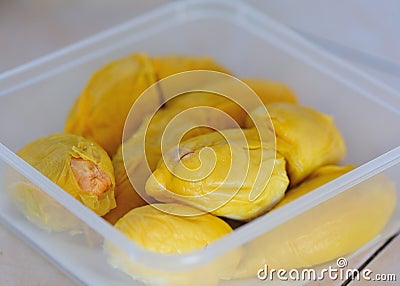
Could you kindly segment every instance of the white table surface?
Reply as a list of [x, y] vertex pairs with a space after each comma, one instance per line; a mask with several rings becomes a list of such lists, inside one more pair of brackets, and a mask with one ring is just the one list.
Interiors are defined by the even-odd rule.
[[[265, 1], [249, 0], [248, 2], [274, 18], [304, 33], [312, 40], [338, 54], [400, 92], [400, 0], [355, 0], [343, 1], [309, 0], [296, 1], [290, 0], [271, 0]], [[0, 0], [0, 72], [2, 72], [39, 57], [139, 15], [170, 1], [162, 0], [141, 1], [123, 0], [106, 1], [102, 0]], [[68, 278], [18, 238], [0, 225], [0, 285], [56, 285], [60, 286], [75, 285]], [[392, 249], [381, 255], [399, 265], [399, 255], [395, 256], [393, 252], [399, 252], [398, 238]], [[372, 266], [381, 270], [383, 260], [378, 260]]]

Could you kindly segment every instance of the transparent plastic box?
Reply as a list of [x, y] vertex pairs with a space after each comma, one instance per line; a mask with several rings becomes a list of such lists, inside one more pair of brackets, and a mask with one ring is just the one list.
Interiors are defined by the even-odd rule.
[[[239, 251], [251, 259], [251, 249], [263, 249], [263, 242], [273, 236], [276, 229], [290, 223], [301, 225], [303, 215], [312, 215], [318, 224], [318, 214], [321, 208], [369, 185], [381, 172], [395, 184], [400, 197], [400, 131], [398, 125], [400, 121], [400, 96], [393, 90], [312, 45], [292, 31], [243, 3], [235, 1], [197, 1], [173, 3], [129, 22], [45, 57], [0, 75], [0, 220], [55, 264], [77, 282], [86, 285], [142, 285], [125, 274], [109, 266], [103, 248], [104, 240], [116, 245], [129, 257], [155, 277], [165, 277], [173, 279], [189, 279], [191, 285], [212, 285], [230, 261], [233, 253]], [[30, 141], [45, 135], [62, 131], [67, 112], [93, 72], [109, 61], [134, 52], [144, 52], [154, 55], [172, 54], [205, 55], [212, 56], [238, 76], [269, 78], [285, 82], [296, 92], [301, 103], [333, 116], [346, 141], [347, 155], [343, 163], [355, 164], [359, 167], [293, 202], [245, 225], [203, 249], [182, 255], [164, 255], [148, 252], [129, 240], [102, 219], [71, 197], [13, 153]], [[81, 234], [72, 236], [64, 232], [46, 232], [28, 221], [15, 207], [5, 192], [4, 181], [8, 172], [17, 173], [58, 201], [65, 209], [69, 216], [74, 217], [82, 230]], [[400, 209], [398, 202], [395, 211], [386, 227], [369, 244], [377, 243], [399, 231]], [[241, 280], [221, 281], [219, 285], [264, 285], [265, 281], [258, 280], [256, 270], [252, 277]], [[281, 240], [274, 240], [277, 248], [286, 239], [280, 236]], [[179, 285], [176, 281], [169, 285]]]

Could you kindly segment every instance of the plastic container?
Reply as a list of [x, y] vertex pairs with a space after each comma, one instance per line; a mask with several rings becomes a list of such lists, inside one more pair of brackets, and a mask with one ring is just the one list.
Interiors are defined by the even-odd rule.
[[[73, 236], [66, 233], [45, 232], [29, 222], [11, 203], [5, 191], [4, 184], [0, 181], [0, 221], [17, 233], [77, 282], [88, 285], [141, 285], [122, 272], [109, 267], [103, 252], [103, 241], [107, 240], [118, 246], [135, 261], [152, 268], [164, 271], [175, 276], [183, 274], [190, 278], [193, 285], [210, 285], [204, 279], [226, 262], [226, 254], [259, 242], [261, 235], [267, 236], [274, 228], [307, 211], [311, 212], [324, 201], [333, 201], [338, 194], [350, 193], [362, 182], [379, 173], [383, 173], [395, 183], [400, 198], [400, 133], [397, 125], [400, 119], [400, 97], [391, 89], [309, 43], [292, 31], [242, 3], [234, 1], [197, 1], [174, 3], [50, 55], [0, 75], [0, 180], [12, 169], [60, 202], [72, 216], [79, 220], [85, 233]], [[13, 153], [30, 141], [48, 134], [62, 131], [67, 112], [93, 72], [109, 61], [137, 51], [146, 52], [153, 55], [170, 54], [209, 55], [213, 57], [239, 76], [271, 78], [285, 82], [296, 92], [302, 104], [316, 108], [333, 116], [346, 141], [348, 154], [343, 163], [356, 164], [360, 167], [284, 207], [239, 228], [229, 235], [201, 250], [183, 255], [167, 256], [149, 252], [137, 246], [96, 215], [72, 198]], [[386, 238], [399, 230], [400, 208], [398, 203], [394, 215], [383, 231], [371, 243]], [[249, 280], [221, 282], [221, 285], [252, 285], [266, 282], [257, 280], [257, 273]]]

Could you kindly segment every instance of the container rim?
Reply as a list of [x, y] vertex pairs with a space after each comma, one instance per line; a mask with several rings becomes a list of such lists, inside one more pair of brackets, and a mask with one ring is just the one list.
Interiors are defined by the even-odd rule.
[[[311, 192], [271, 212], [266, 216], [262, 216], [240, 227], [233, 232], [217, 240], [203, 249], [183, 254], [175, 254], [167, 255], [146, 250], [129, 239], [107, 222], [75, 199], [29, 164], [19, 157], [0, 142], [0, 158], [7, 164], [33, 183], [43, 191], [59, 202], [69, 211], [108, 241], [116, 245], [134, 259], [146, 265], [164, 270], [175, 271], [188, 270], [203, 265], [228, 252], [235, 249], [306, 211], [330, 199], [356, 185], [400, 163], [400, 146], [393, 149], [347, 173], [317, 188]], [[176, 268], [173, 264], [179, 265], [179, 269]]]

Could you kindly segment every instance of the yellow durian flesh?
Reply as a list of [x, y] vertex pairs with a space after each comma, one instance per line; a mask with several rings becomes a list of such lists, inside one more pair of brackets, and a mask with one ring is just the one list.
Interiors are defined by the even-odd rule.
[[[114, 224], [124, 215], [130, 210], [147, 204], [145, 200], [138, 194], [132, 185], [127, 174], [126, 165], [129, 172], [137, 173], [142, 168], [146, 167], [146, 162], [142, 151], [137, 147], [145, 131], [146, 124], [143, 124], [132, 137], [125, 142], [123, 146], [121, 145], [112, 159], [112, 162], [114, 169], [116, 185], [115, 190], [115, 197], [117, 206], [104, 216], [105, 219], [112, 224]], [[125, 147], [125, 157], [123, 156], [122, 147]]]
[[[197, 122], [201, 122], [205, 124], [211, 120], [206, 112], [197, 113], [193, 120], [177, 120], [171, 130], [175, 134], [169, 134], [163, 137], [163, 133], [167, 126], [182, 109], [169, 107], [159, 109], [153, 118], [147, 117], [143, 121], [138, 130], [120, 146], [113, 158], [113, 162], [116, 180], [116, 187], [115, 194], [117, 202], [117, 207], [105, 216], [106, 220], [113, 224], [122, 216], [131, 209], [146, 204], [146, 203], [136, 191], [128, 175], [128, 173], [135, 177], [135, 187], [143, 185], [138, 181], [149, 176], [155, 168], [161, 157], [161, 141], [164, 137], [164, 148], [168, 149], [177, 144], [180, 136], [182, 135], [184, 140], [197, 135], [211, 132], [212, 129], [205, 127], [198, 127], [190, 130], [190, 126], [198, 126]], [[145, 146], [141, 145], [141, 140], [145, 140]], [[148, 175], [144, 170], [149, 170]], [[143, 172], [140, 176], [137, 172]], [[125, 168], [129, 168], [127, 173]]]
[[[113, 155], [122, 142], [122, 135], [125, 122], [132, 105], [145, 90], [160, 79], [179, 72], [198, 69], [207, 69], [221, 71], [226, 71], [212, 60], [206, 57], [187, 57], [169, 56], [152, 58], [145, 54], [133, 54], [121, 59], [116, 60], [109, 63], [94, 73], [84, 90], [74, 104], [67, 118], [65, 126], [65, 132], [80, 135], [91, 139], [99, 144], [111, 155]], [[141, 108], [145, 114], [147, 108], [150, 112], [156, 107], [162, 104], [162, 93], [157, 96], [152, 97]]]
[[265, 105], [277, 102], [283, 102], [295, 104], [298, 103], [297, 97], [294, 93], [286, 84], [276, 81], [272, 81], [264, 79], [252, 78], [245, 78], [241, 80], [248, 85], [259, 97], [262, 102]]
[[[239, 93], [231, 86], [242, 85], [241, 83], [227, 76], [215, 75], [207, 80], [207, 76], [202, 74], [194, 78], [201, 81], [204, 92], [192, 92], [181, 94], [167, 101], [154, 115], [150, 121], [144, 120], [139, 127], [139, 131], [135, 131], [131, 137], [136, 139], [129, 138], [124, 142], [125, 164], [129, 169], [137, 171], [146, 168], [147, 163], [150, 170], [154, 171], [161, 156], [161, 141], [163, 138], [163, 149], [167, 150], [177, 144], [182, 140], [186, 140], [198, 135], [209, 133], [217, 129], [225, 129], [244, 125], [245, 119], [248, 115], [239, 105], [228, 98], [234, 93]], [[121, 204], [107, 215], [106, 219], [112, 223], [130, 209], [145, 203], [137, 195], [125, 171], [122, 148], [121, 146], [113, 158], [117, 183], [116, 192], [117, 202], [121, 197]], [[146, 162], [139, 160], [141, 151], [140, 142], [140, 136], [145, 137]], [[223, 117], [217, 117], [204, 107], [214, 108], [227, 115]], [[243, 98], [241, 103], [245, 102], [252, 93], [248, 88], [244, 88]], [[273, 88], [269, 88], [272, 92], [264, 92], [265, 96], [279, 97]], [[182, 112], [189, 111], [190, 117], [179, 118]], [[168, 130], [174, 134], [166, 132], [167, 125], [174, 126]], [[227, 96], [217, 94], [210, 91], [218, 91]], [[191, 130], [191, 126], [203, 126]], [[138, 120], [138, 116], [133, 118], [128, 120]], [[138, 177], [137, 173], [132, 175]]]
[[[234, 120], [239, 126], [243, 126], [245, 116], [247, 115], [243, 108], [241, 107], [232, 100], [230, 98], [228, 92], [225, 96], [210, 92], [192, 92], [180, 95], [166, 102], [166, 109], [173, 110], [176, 112], [185, 110], [189, 108], [200, 107], [205, 106], [218, 109], [224, 112]], [[212, 86], [209, 88], [206, 86], [203, 88], [212, 90]], [[209, 123], [213, 123], [210, 117]]]
[[[245, 110], [245, 104], [249, 102], [249, 97], [254, 103], [253, 92], [259, 97], [259, 104], [253, 105], [253, 110], [257, 106], [278, 102], [297, 103], [296, 95], [285, 84], [278, 82], [270, 81], [263, 79], [243, 79], [242, 81], [249, 86], [249, 89], [244, 88], [241, 83], [228, 77], [222, 77], [218, 80], [204, 83], [203, 92], [193, 92], [181, 95], [167, 102], [165, 106], [182, 109], [198, 106], [210, 106], [218, 108], [225, 112], [235, 120], [239, 126], [244, 127], [248, 118], [248, 113], [252, 110]], [[213, 92], [223, 93], [219, 95]]]
[[[242, 258], [234, 278], [254, 277], [258, 270], [266, 264], [270, 268], [289, 270], [295, 268], [311, 267], [346, 255], [357, 250], [378, 235], [391, 217], [396, 204], [396, 190], [392, 182], [385, 175], [378, 175], [355, 186], [279, 226], [245, 245], [244, 250], [245, 256]], [[299, 186], [288, 191], [288, 197], [283, 199], [277, 208], [311, 191], [315, 188], [351, 170], [352, 166], [329, 166], [319, 169]]]
[[[115, 228], [119, 230], [145, 249], [166, 254], [184, 253], [199, 249], [206, 246], [215, 240], [231, 232], [231, 228], [222, 220], [210, 214], [195, 215], [196, 213], [191, 207], [175, 204], [157, 204], [155, 205], [149, 205], [132, 210], [122, 218], [115, 224]], [[186, 216], [175, 215], [178, 209], [179, 213], [185, 212]]]
[[[327, 115], [308, 107], [286, 103], [273, 103], [266, 106], [273, 124], [276, 136], [277, 150], [286, 160], [287, 166], [287, 170], [291, 186], [296, 185], [318, 168], [325, 165], [338, 163], [344, 156], [346, 152], [344, 141], [340, 132], [336, 127], [332, 118]], [[255, 109], [252, 113], [257, 118], [259, 110]], [[248, 121], [247, 126], [252, 126], [252, 123]], [[264, 110], [260, 110], [260, 115], [263, 111]], [[264, 114], [259, 116], [265, 116]]]
[[126, 118], [132, 105], [135, 101], [146, 88], [157, 81], [151, 61], [147, 55], [141, 54], [135, 54], [109, 63], [94, 73], [85, 88], [77, 99], [67, 118], [65, 126], [65, 132], [79, 135], [91, 139], [101, 145], [110, 155], [114, 154], [116, 150], [122, 141], [122, 134]]
[[[180, 139], [185, 140], [193, 137], [199, 135], [214, 131], [210, 128], [206, 127], [208, 124], [212, 125], [213, 118], [206, 112], [199, 110], [196, 111], [190, 115], [180, 119], [179, 114], [187, 108], [170, 107], [166, 107], [159, 110], [150, 121], [145, 134], [145, 143], [146, 159], [149, 165], [150, 170], [154, 170], [156, 168], [157, 164], [161, 157], [162, 150], [161, 147], [165, 148], [167, 150], [177, 144], [178, 144]], [[172, 125], [169, 129], [168, 134], [166, 129], [168, 124]], [[205, 127], [197, 127], [201, 125]], [[164, 141], [162, 147], [162, 139]], [[224, 126], [229, 126], [228, 123]], [[196, 127], [192, 129], [191, 127]]]
[[194, 70], [207, 70], [216, 71], [224, 73], [230, 73], [228, 70], [217, 63], [210, 57], [204, 56], [199, 56], [197, 57], [193, 56], [171, 55], [165, 56], [157, 56], [152, 58], [152, 64], [154, 68], [156, 76], [159, 80], [171, 75], [182, 72]]
[[[174, 98], [166, 103], [165, 107], [158, 110], [151, 120], [146, 133], [146, 156], [151, 170], [155, 169], [161, 157], [161, 140], [164, 140], [163, 144], [164, 152], [176, 145], [181, 141], [187, 140], [196, 136], [212, 132], [216, 129], [225, 129], [239, 126], [244, 113], [240, 106], [220, 95], [206, 92], [191, 92], [193, 93], [184, 94]], [[168, 130], [170, 133], [166, 132], [167, 125], [171, 125]], [[184, 112], [186, 112], [186, 116], [179, 117]], [[215, 113], [211, 113], [210, 110], [215, 110]]]
[[[221, 219], [210, 214], [195, 215], [198, 211], [190, 207], [176, 204], [156, 204], [140, 207], [130, 211], [115, 224], [116, 228], [140, 246], [148, 250], [162, 254], [183, 254], [188, 252], [200, 250], [216, 240], [232, 232], [230, 226]], [[241, 251], [237, 249], [222, 256], [207, 265], [182, 272], [170, 272], [148, 267], [133, 260], [124, 252], [110, 242], [105, 241], [105, 251], [108, 257], [108, 262], [114, 267], [123, 271], [135, 279], [143, 281], [147, 285], [169, 285], [174, 286], [197, 285], [218, 285], [219, 279], [230, 279], [240, 259]], [[175, 214], [184, 214], [182, 216]]]
[[352, 165], [341, 166], [335, 165], [327, 165], [322, 167], [321, 167], [315, 171], [309, 176], [298, 186], [288, 190], [285, 194], [284, 198], [276, 205], [275, 205], [274, 209], [278, 208], [294, 200], [324, 184], [356, 168]]
[[[275, 151], [272, 143], [261, 143], [256, 130], [229, 129], [223, 131], [226, 139], [219, 133], [215, 132], [198, 136], [181, 143], [178, 148], [178, 152], [183, 152], [180, 156], [176, 158], [176, 151], [173, 147], [165, 156], [146, 183], [146, 193], [161, 202], [178, 202], [196, 207], [201, 210], [210, 212], [216, 215], [239, 220], [248, 220], [264, 213], [276, 204], [283, 196], [289, 182], [286, 173], [284, 160], [279, 154], [275, 159]], [[267, 183], [259, 178], [271, 174]], [[193, 171], [201, 165], [204, 169]], [[242, 131], [246, 141], [242, 140]], [[170, 170], [165, 162], [169, 162]]]
[[[123, 216], [132, 209], [142, 206], [146, 205], [147, 203], [136, 191], [132, 185], [126, 172], [124, 161], [123, 162], [122, 150], [123, 149], [119, 148], [114, 156], [112, 160], [115, 172], [115, 199], [118, 206], [102, 217], [107, 220], [109, 223], [114, 224]], [[137, 154], [132, 154], [132, 157], [127, 160], [127, 164], [133, 169], [143, 167], [145, 167], [143, 157], [139, 157], [135, 156]], [[128, 145], [130, 143], [124, 143]]]
[[[214, 130], [205, 126], [217, 126], [222, 129], [235, 126], [234, 121], [239, 120], [238, 116], [244, 113], [239, 106], [219, 95], [205, 92], [206, 93], [192, 93], [181, 95], [167, 102], [167, 104], [156, 112], [153, 117], [147, 116], [142, 122], [139, 127], [118, 149], [116, 153], [113, 157], [113, 162], [116, 180], [116, 187], [115, 194], [118, 206], [105, 216], [106, 220], [113, 224], [129, 210], [145, 204], [145, 202], [140, 195], [138, 195], [134, 187], [141, 185], [140, 181], [133, 186], [125, 169], [136, 178], [135, 182], [148, 176], [143, 170], [147, 169], [154, 171], [162, 154], [161, 143], [163, 139], [163, 150], [167, 150], [179, 143], [179, 140], [186, 140], [198, 135], [212, 132]], [[204, 110], [198, 109], [194, 111], [190, 111], [190, 116], [179, 118], [180, 113], [186, 111], [192, 107], [213, 107], [233, 117], [232, 121], [225, 118], [216, 122], [216, 117], [211, 114], [208, 109]], [[164, 133], [168, 124], [173, 125], [165, 135]], [[141, 140], [145, 139], [144, 154]], [[137, 174], [142, 171], [142, 175]], [[202, 127], [195, 126], [205, 125]]]
[[[105, 150], [92, 141], [76, 135], [68, 134], [53, 134], [36, 140], [24, 146], [17, 154], [23, 159], [79, 201], [99, 215], [104, 215], [116, 206], [114, 195], [115, 182], [113, 166], [109, 157]], [[59, 231], [66, 230], [73, 232], [76, 224], [75, 219], [56, 201], [20, 175], [14, 174], [7, 178], [7, 189], [10, 196], [26, 216], [32, 221], [43, 228]]]

